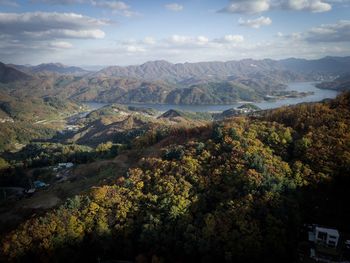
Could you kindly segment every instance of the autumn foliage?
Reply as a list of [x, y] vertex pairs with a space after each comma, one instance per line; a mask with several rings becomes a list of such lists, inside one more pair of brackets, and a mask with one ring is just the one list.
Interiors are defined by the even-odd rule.
[[[4, 237], [2, 241], [1, 252], [5, 260], [56, 262], [95, 262], [99, 259], [126, 259], [139, 262], [289, 262], [294, 260], [298, 228], [307, 217], [302, 206], [308, 196], [303, 194], [304, 189], [313, 189], [348, 175], [350, 164], [350, 92], [331, 102], [301, 105], [273, 110], [258, 118], [236, 118], [208, 126], [204, 128], [178, 132], [180, 137], [186, 138], [183, 143], [170, 144], [163, 149], [163, 155], [156, 158], [146, 158], [135, 168], [130, 170], [126, 176], [118, 179], [116, 184], [93, 188], [89, 193], [68, 200], [65, 204], [41, 217], [32, 218]], [[176, 137], [176, 132], [162, 136], [155, 132], [146, 134], [135, 142], [134, 147], [145, 147], [171, 136]]]

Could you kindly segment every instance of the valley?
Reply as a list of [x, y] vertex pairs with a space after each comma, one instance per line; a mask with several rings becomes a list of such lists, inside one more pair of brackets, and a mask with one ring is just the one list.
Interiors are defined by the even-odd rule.
[[[285, 91], [287, 84], [293, 82], [322, 81], [333, 80], [340, 74], [345, 74], [350, 62], [349, 58], [326, 57], [318, 60], [248, 60], [221, 62], [213, 62], [174, 64], [164, 61], [152, 61], [138, 66], [118, 67], [109, 67], [96, 72], [86, 72], [82, 69], [75, 69], [69, 72], [70, 67], [57, 64], [45, 64], [37, 66], [35, 71], [30, 67], [3, 64], [3, 72], [7, 71], [16, 72], [16, 78], [5, 80], [1, 86], [3, 91], [14, 96], [58, 97], [78, 102], [93, 102], [131, 104], [173, 104], [190, 105], [231, 104], [240, 101], [263, 101], [266, 96], [278, 96], [281, 91]], [[301, 93], [283, 93], [279, 96], [305, 96]], [[298, 70], [306, 65], [311, 65], [307, 70]], [[328, 66], [331, 60], [333, 67]], [[19, 70], [24, 68], [25, 73]]]
[[0, 263], [298, 263], [350, 263], [350, 17], [350, 0], [151, 0], [0, 0]]
[[[81, 258], [87, 257], [79, 252], [88, 235], [97, 235], [93, 248], [99, 251], [105, 235], [129, 235], [118, 227], [127, 228], [125, 222], [134, 218], [141, 223], [131, 223], [130, 229], [142, 244], [151, 247], [154, 240], [143, 240], [143, 231], [163, 238], [158, 231], [168, 231], [173, 235], [180, 235], [177, 231], [170, 231], [165, 222], [171, 222], [187, 235], [180, 238], [190, 246], [194, 244], [188, 237], [194, 230], [204, 243], [210, 230], [209, 220], [218, 228], [225, 209], [234, 220], [226, 223], [227, 227], [238, 222], [239, 216], [231, 207], [237, 205], [247, 210], [244, 217], [253, 219], [240, 221], [245, 227], [254, 228], [263, 237], [271, 242], [262, 225], [251, 225], [254, 221], [269, 225], [269, 220], [276, 220], [285, 226], [287, 222], [278, 209], [295, 209], [284, 203], [290, 201], [293, 206], [303, 206], [296, 214], [306, 220], [312, 215], [304, 211], [304, 201], [313, 202], [303, 189], [333, 180], [338, 183], [338, 176], [348, 169], [348, 145], [341, 142], [347, 140], [348, 110], [348, 94], [327, 85], [340, 82], [332, 68], [325, 70], [321, 61], [257, 61], [249, 60], [221, 63], [173, 64], [162, 61], [149, 62], [139, 66], [107, 68], [97, 72], [56, 64], [29, 66], [4, 65], [6, 77], [0, 85], [0, 197], [0, 233], [4, 236], [1, 252], [12, 260], [34, 258], [42, 253], [42, 237], [27, 226], [33, 224], [50, 236], [72, 242]], [[121, 254], [108, 247], [103, 257], [132, 258], [147, 253], [131, 245]], [[157, 215], [149, 207], [164, 214], [166, 219], [158, 219], [163, 230], [139, 230], [139, 224], [147, 229]], [[294, 252], [297, 237], [293, 235], [301, 221], [292, 219], [294, 226], [293, 231], [283, 229], [294, 241], [283, 241], [286, 246], [292, 245]], [[342, 213], [339, 223], [321, 213], [315, 220], [320, 221], [323, 216], [327, 224], [342, 225], [347, 216]], [[271, 208], [263, 215], [254, 215], [249, 209], [262, 209], [261, 203]], [[244, 242], [250, 246], [250, 238], [262, 238], [236, 229], [245, 238]], [[182, 229], [182, 219], [191, 225], [199, 224], [199, 229]], [[156, 255], [166, 259], [171, 255], [166, 247], [166, 252], [157, 249]], [[47, 244], [55, 250], [62, 244], [50, 239]], [[298, 70], [304, 62], [314, 66], [313, 70]], [[329, 131], [331, 137], [324, 138], [315, 127]], [[50, 227], [41, 221], [61, 225], [50, 233]], [[128, 247], [128, 238], [119, 240], [118, 246]], [[74, 220], [76, 225], [71, 230], [64, 220]], [[349, 60], [333, 58], [341, 66]], [[65, 246], [55, 255], [69, 253]], [[193, 221], [191, 214], [205, 213]], [[105, 222], [104, 214], [117, 220]], [[335, 157], [328, 147], [337, 147]], [[24, 245], [29, 235], [31, 240], [27, 249]], [[192, 258], [194, 254], [185, 252], [182, 256]], [[60, 213], [68, 217], [60, 222]], [[114, 211], [112, 205], [123, 206]], [[113, 223], [118, 225], [116, 230], [111, 230]], [[15, 232], [20, 230], [23, 236], [19, 237]], [[105, 204], [109, 195], [112, 203]], [[312, 144], [317, 139], [322, 145]], [[161, 205], [154, 206], [156, 198]], [[200, 249], [192, 246], [191, 252]], [[234, 181], [229, 174], [236, 174]], [[316, 163], [322, 159], [322, 167]], [[297, 191], [302, 197], [294, 197]], [[77, 236], [71, 240], [70, 234]], [[176, 249], [183, 250], [181, 245]]]
[[[139, 66], [121, 67], [110, 67], [96, 72], [86, 71], [82, 68], [65, 66], [59, 63], [43, 64], [36, 66], [5, 65], [1, 63], [0, 73], [7, 78], [0, 79], [0, 116], [2, 124], [0, 128], [0, 152], [6, 150], [18, 150], [32, 140], [39, 139], [50, 139], [59, 131], [76, 131], [83, 126], [77, 126], [66, 118], [86, 111], [84, 104], [88, 102], [111, 104], [115, 103], [138, 107], [154, 108], [162, 112], [172, 109], [178, 109], [183, 111], [210, 112], [221, 112], [227, 109], [239, 106], [241, 101], [249, 101], [264, 109], [297, 103], [305, 101], [317, 101], [335, 96], [338, 91], [314, 89], [309, 85], [291, 88], [289, 83], [307, 81], [331, 80], [336, 77], [334, 68], [342, 68], [349, 63], [347, 58], [341, 59], [328, 57], [323, 59], [311, 61], [299, 60], [285, 60], [281, 61], [265, 60], [250, 60], [219, 62], [174, 64], [163, 61], [148, 62]], [[302, 68], [305, 63], [310, 64], [310, 69], [301, 72], [296, 68]], [[333, 67], [326, 67], [331, 59]]]
[[[221, 250], [232, 249], [234, 257], [241, 257], [240, 247], [231, 248], [230, 241], [238, 241], [250, 245], [254, 238], [253, 254], [244, 254], [244, 260], [254, 260], [255, 256], [269, 251], [272, 245], [280, 260], [287, 260], [283, 250], [285, 246], [291, 247], [290, 255], [296, 257], [298, 226], [303, 222], [311, 220], [338, 227], [345, 231], [344, 224], [349, 218], [347, 202], [345, 197], [349, 164], [347, 140], [349, 136], [349, 92], [334, 99], [319, 103], [307, 103], [261, 111], [258, 107], [247, 104], [213, 122], [207, 115], [170, 110], [158, 116], [154, 110], [129, 108], [119, 105], [109, 105], [92, 111], [77, 122], [88, 124], [81, 129], [83, 136], [76, 137], [84, 144], [33, 143], [8, 157], [11, 165], [22, 162], [22, 169], [7, 168], [8, 176], [1, 176], [2, 185], [21, 182], [25, 185], [34, 180], [44, 182], [49, 186], [37, 189], [32, 196], [9, 200], [2, 204], [1, 217], [4, 237], [1, 249], [3, 255], [13, 260], [31, 260], [44, 254], [49, 259], [53, 254], [55, 259], [66, 258], [72, 246], [78, 259], [97, 255], [104, 258], [126, 258], [147, 257], [148, 253], [166, 260], [175, 257], [198, 258], [193, 252], [202, 249], [193, 238], [200, 238], [210, 251], [216, 247], [215, 258], [220, 258]], [[112, 121], [112, 137], [108, 138], [108, 133], [101, 127], [88, 139], [84, 130], [92, 124], [92, 130], [100, 122], [107, 124]], [[184, 240], [170, 253], [169, 237]], [[73, 167], [56, 172], [57, 163], [72, 163]], [[207, 244], [209, 235], [222, 246]], [[263, 250], [255, 250], [257, 244], [261, 247], [267, 240], [270, 245]], [[226, 236], [227, 229], [239, 232], [238, 236]], [[272, 228], [265, 232], [266, 225], [278, 223], [279, 229]], [[63, 182], [57, 179], [57, 173], [64, 173], [66, 178]], [[110, 237], [116, 240], [111, 247], [105, 247]], [[94, 141], [102, 131], [104, 142]], [[161, 249], [155, 245], [160, 237], [164, 245]], [[46, 245], [56, 252], [46, 255]], [[89, 253], [84, 249], [86, 243], [94, 250]], [[137, 244], [129, 243], [130, 238], [135, 235]], [[192, 248], [186, 252], [182, 244], [186, 244]], [[328, 195], [337, 188], [337, 196]], [[146, 117], [151, 118], [146, 124], [151, 125], [144, 128]], [[144, 251], [146, 245], [153, 252]], [[322, 209], [315, 205], [323, 202]], [[168, 228], [170, 222], [176, 228]], [[116, 251], [115, 246], [125, 248]], [[255, 230], [246, 232], [247, 227]], [[148, 227], [156, 223], [157, 227]]]

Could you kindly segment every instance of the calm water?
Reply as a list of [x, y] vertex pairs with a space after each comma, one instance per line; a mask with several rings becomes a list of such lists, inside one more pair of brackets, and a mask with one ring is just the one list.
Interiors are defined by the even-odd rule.
[[[271, 102], [265, 101], [261, 102], [253, 103], [263, 109], [268, 109], [277, 108], [283, 106], [296, 104], [304, 102], [314, 102], [329, 98], [335, 98], [339, 92], [331, 90], [318, 89], [314, 85], [317, 83], [313, 82], [299, 82], [297, 83], [290, 83], [286, 90], [294, 90], [300, 92], [306, 92], [311, 91], [315, 94], [306, 97], [300, 98], [291, 98], [283, 99]], [[167, 111], [171, 109], [177, 109], [185, 111], [200, 112], [221, 112], [228, 109], [237, 107], [243, 104], [245, 104], [243, 102], [227, 105], [182, 105], [160, 104], [125, 104], [128, 106], [134, 106], [150, 108], [163, 112]], [[102, 107], [108, 105], [107, 103], [86, 102], [85, 104], [89, 106], [94, 110]]]

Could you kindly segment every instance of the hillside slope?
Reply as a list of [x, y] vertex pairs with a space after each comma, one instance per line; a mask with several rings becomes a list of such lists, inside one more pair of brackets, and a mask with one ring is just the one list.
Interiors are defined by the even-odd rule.
[[265, 112], [264, 116], [257, 118], [237, 118], [190, 129], [175, 129], [162, 136], [152, 131], [136, 139], [134, 145], [141, 152], [149, 148], [155, 153], [142, 159], [123, 177], [119, 178], [113, 184], [94, 188], [87, 193], [68, 200], [65, 204], [41, 217], [35, 217], [22, 224], [18, 229], [3, 237], [1, 249], [3, 259], [17, 259], [37, 261], [68, 259], [72, 262], [103, 260], [127, 260], [141, 262], [161, 261], [170, 262], [256, 262], [262, 259], [269, 262], [295, 262], [299, 226], [306, 222], [312, 222], [334, 226], [345, 231], [349, 231], [350, 212], [346, 196], [348, 195], [350, 158], [350, 123], [350, 92], [328, 102], [298, 105]]
[[7, 83], [19, 81], [28, 80], [32, 78], [31, 76], [25, 73], [13, 68], [6, 65], [0, 62], [0, 82], [3, 83]]
[[319, 88], [328, 89], [332, 89], [340, 91], [345, 91], [350, 90], [350, 74], [346, 74], [339, 77], [332, 81], [319, 83], [317, 86]]

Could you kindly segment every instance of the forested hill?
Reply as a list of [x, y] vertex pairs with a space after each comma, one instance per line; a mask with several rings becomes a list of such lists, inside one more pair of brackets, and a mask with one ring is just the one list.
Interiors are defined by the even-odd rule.
[[339, 76], [349, 74], [350, 57], [327, 57], [316, 60], [293, 59], [277, 60], [265, 59], [261, 60], [245, 59], [237, 61], [218, 62], [180, 63], [175, 64], [164, 61], [150, 61], [141, 65], [129, 66], [111, 66], [96, 72], [89, 72], [77, 67], [66, 66], [58, 63], [43, 64], [36, 66], [4, 65], [0, 64], [0, 89], [9, 94], [19, 96], [54, 97], [82, 102], [88, 101], [109, 103], [176, 104], [232, 104], [238, 101], [263, 101], [269, 96], [282, 96], [278, 93], [285, 90], [287, 83], [305, 81], [330, 81]]
[[306, 222], [330, 225], [349, 232], [350, 210], [348, 203], [350, 156], [350, 93], [346, 93], [334, 100], [322, 103], [305, 104], [268, 111], [263, 117], [239, 117], [198, 128], [173, 130], [165, 136], [158, 136], [157, 131], [150, 131], [135, 140], [133, 145], [140, 153], [146, 150], [162, 153], [141, 159], [124, 177], [116, 178], [114, 184], [93, 188], [87, 193], [68, 200], [65, 204], [41, 217], [34, 217], [3, 237], [0, 254], [3, 260], [20, 260], [28, 262], [91, 262], [111, 260], [125, 260], [140, 262], [295, 262], [299, 227]]

